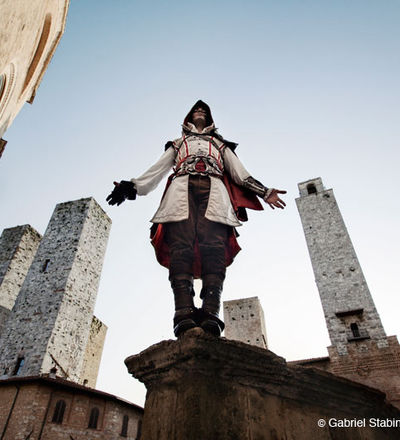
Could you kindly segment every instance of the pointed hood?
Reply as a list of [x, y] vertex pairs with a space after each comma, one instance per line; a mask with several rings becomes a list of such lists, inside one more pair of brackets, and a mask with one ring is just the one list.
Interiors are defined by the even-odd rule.
[[[185, 118], [182, 125], [183, 131], [183, 136], [196, 134], [195, 135], [199, 136], [213, 136], [221, 141], [229, 148], [233, 151], [235, 150], [238, 144], [227, 140], [222, 137], [215, 126], [212, 116], [210, 108], [204, 101], [198, 100], [193, 106]], [[206, 126], [202, 133], [198, 133], [192, 122], [192, 118], [194, 110], [199, 107], [203, 108], [206, 112]], [[174, 142], [168, 141], [165, 145], [165, 150], [174, 145]], [[180, 141], [177, 138], [176, 142]]]
[[200, 107], [206, 111], [206, 127], [207, 127], [211, 126], [214, 122], [212, 116], [210, 108], [206, 103], [201, 100], [198, 100], [193, 106], [185, 118], [183, 124], [184, 126], [188, 126], [188, 122], [192, 123], [192, 117], [195, 109]]

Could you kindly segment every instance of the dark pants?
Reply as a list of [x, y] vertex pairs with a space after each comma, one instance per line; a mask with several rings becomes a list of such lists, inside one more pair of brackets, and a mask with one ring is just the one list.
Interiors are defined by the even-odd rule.
[[193, 268], [195, 245], [197, 239], [201, 263], [201, 275], [203, 282], [214, 284], [214, 282], [222, 284], [225, 277], [226, 266], [225, 263], [225, 249], [228, 238], [230, 227], [221, 223], [213, 222], [205, 218], [205, 214], [208, 202], [210, 189], [210, 181], [209, 177], [198, 175], [189, 175], [188, 199], [189, 203], [189, 218], [184, 221], [165, 223], [166, 238], [170, 251], [170, 279], [179, 278], [190, 278], [193, 274]]

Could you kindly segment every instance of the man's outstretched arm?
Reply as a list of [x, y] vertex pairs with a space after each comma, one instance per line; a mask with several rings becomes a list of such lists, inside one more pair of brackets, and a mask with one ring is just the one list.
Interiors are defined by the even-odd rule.
[[279, 196], [279, 194], [285, 194], [286, 191], [273, 188], [267, 188], [260, 182], [252, 177], [234, 153], [227, 147], [224, 151], [224, 160], [226, 168], [228, 172], [236, 184], [240, 185], [252, 191], [266, 202], [273, 209], [278, 208], [283, 209], [286, 205], [284, 201]]
[[174, 163], [175, 151], [173, 147], [169, 147], [164, 153], [157, 162], [138, 178], [134, 178], [129, 181], [114, 182], [115, 187], [106, 199], [109, 204], [118, 206], [126, 200], [134, 200], [137, 194], [138, 196], [145, 195], [156, 188], [158, 184], [162, 179], [171, 169]]

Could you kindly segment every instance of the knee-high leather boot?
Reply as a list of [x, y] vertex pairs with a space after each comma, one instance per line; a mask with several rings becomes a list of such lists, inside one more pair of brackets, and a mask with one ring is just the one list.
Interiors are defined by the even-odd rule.
[[194, 305], [193, 298], [194, 294], [193, 285], [193, 281], [186, 279], [171, 279], [171, 285], [173, 290], [175, 302], [175, 313], [173, 322], [174, 324], [174, 335], [177, 337], [186, 331], [197, 326], [195, 320], [197, 309]]
[[225, 326], [223, 322], [219, 318], [220, 303], [221, 299], [222, 288], [222, 284], [220, 285], [207, 285], [202, 288], [200, 296], [203, 300], [201, 311], [201, 321], [200, 325], [202, 329], [208, 333], [209, 333], [219, 337]]

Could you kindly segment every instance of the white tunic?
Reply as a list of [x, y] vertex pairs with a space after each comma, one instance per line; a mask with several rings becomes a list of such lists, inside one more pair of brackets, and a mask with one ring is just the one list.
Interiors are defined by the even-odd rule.
[[[212, 143], [203, 137], [190, 136], [186, 139], [180, 138], [174, 141], [174, 146], [167, 149], [157, 162], [139, 177], [130, 180], [135, 184], [138, 196], [145, 195], [152, 191], [169, 172], [187, 157], [200, 156], [206, 157], [210, 155], [218, 159], [225, 172], [228, 172], [234, 182], [239, 185], [243, 185], [243, 181], [250, 176], [235, 154], [218, 139], [213, 139]], [[188, 190], [189, 174], [174, 177], [157, 211], [150, 221], [154, 223], [163, 223], [181, 221], [189, 218]], [[210, 175], [210, 193], [205, 216], [209, 220], [236, 227], [241, 225], [233, 209], [228, 192], [223, 182], [220, 178]], [[206, 133], [215, 127], [211, 126], [204, 129], [202, 133]], [[190, 124], [190, 132], [197, 132], [194, 125]]]

